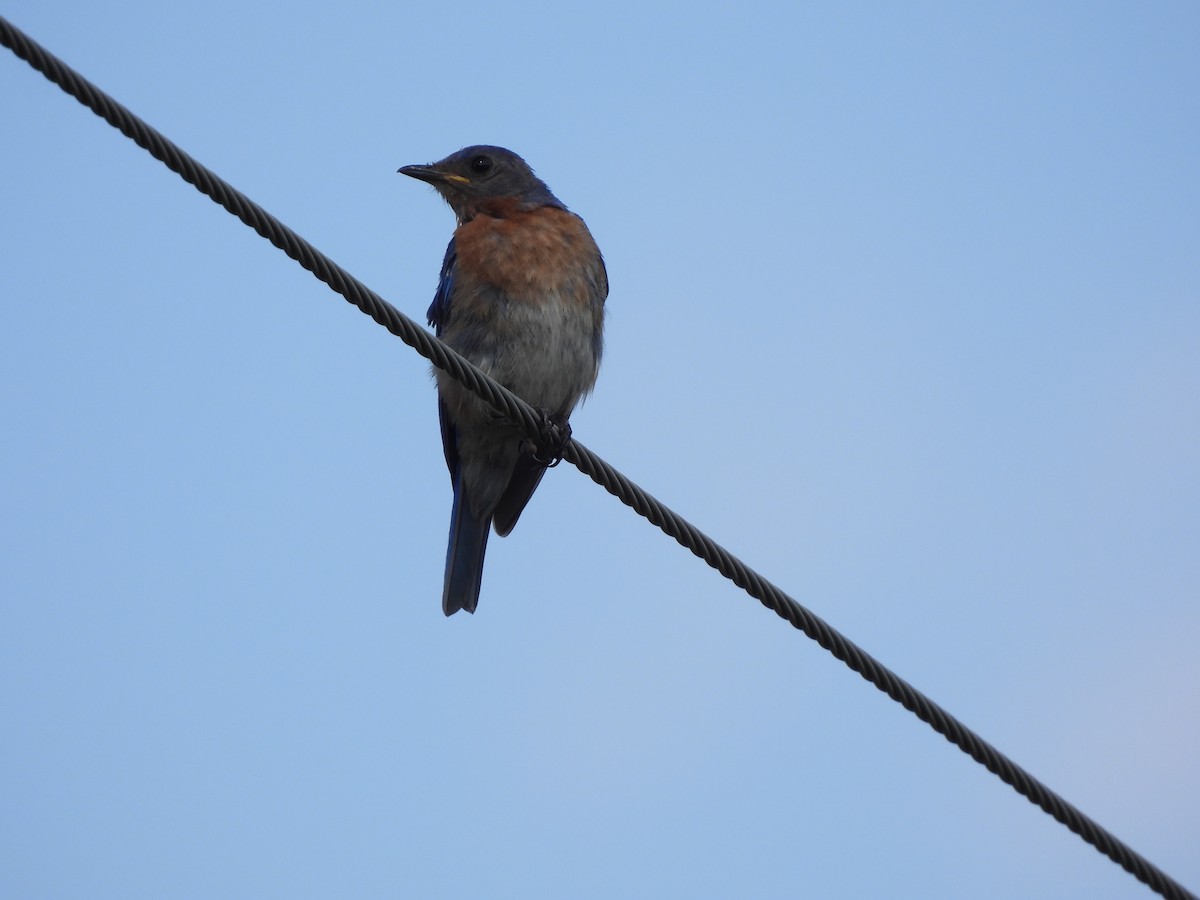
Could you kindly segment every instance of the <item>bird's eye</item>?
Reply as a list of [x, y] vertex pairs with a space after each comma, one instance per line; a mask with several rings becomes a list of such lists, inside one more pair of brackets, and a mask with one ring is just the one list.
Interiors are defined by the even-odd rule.
[[489, 171], [493, 166], [493, 162], [488, 156], [478, 156], [471, 159], [469, 166], [474, 173], [483, 174]]

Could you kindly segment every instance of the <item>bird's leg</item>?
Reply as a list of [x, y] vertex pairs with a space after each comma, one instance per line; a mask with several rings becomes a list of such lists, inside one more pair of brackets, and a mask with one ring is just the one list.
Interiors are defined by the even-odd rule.
[[566, 414], [551, 414], [546, 410], [539, 407], [540, 431], [537, 441], [530, 448], [531, 455], [536, 462], [543, 464], [548, 468], [553, 468], [561, 462], [566, 448], [572, 438], [572, 430]]

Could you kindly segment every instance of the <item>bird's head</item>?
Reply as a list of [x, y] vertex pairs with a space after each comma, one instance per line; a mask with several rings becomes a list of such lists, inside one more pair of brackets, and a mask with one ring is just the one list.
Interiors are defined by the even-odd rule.
[[501, 215], [506, 211], [528, 210], [544, 206], [564, 207], [520, 156], [504, 148], [487, 145], [476, 145], [461, 149], [440, 161], [427, 165], [412, 165], [399, 168], [399, 173], [424, 181], [432, 185], [453, 209], [460, 223], [468, 221], [479, 213]]

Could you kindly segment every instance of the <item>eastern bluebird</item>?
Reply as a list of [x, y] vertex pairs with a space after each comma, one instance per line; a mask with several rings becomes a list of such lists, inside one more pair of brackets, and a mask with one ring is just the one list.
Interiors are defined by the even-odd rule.
[[[432, 165], [404, 166], [399, 172], [431, 184], [454, 211], [458, 223], [442, 264], [439, 285], [427, 315], [438, 336], [485, 372], [562, 426], [578, 402], [592, 390], [600, 364], [607, 277], [602, 255], [582, 219], [568, 210], [520, 157], [502, 147], [469, 146]], [[443, 611], [448, 616], [462, 609], [474, 614], [478, 601], [484, 556], [490, 527], [503, 537], [511, 531], [547, 468], [548, 459], [499, 413], [440, 370], [436, 372], [443, 448], [454, 491], [444, 583]]]

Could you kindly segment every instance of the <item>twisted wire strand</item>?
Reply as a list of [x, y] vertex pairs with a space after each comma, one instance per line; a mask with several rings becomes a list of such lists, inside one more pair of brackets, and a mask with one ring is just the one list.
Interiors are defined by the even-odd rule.
[[[1021, 794], [1160, 895], [1171, 900], [1200, 900], [1194, 894], [992, 746], [960, 721], [669, 508], [651, 496], [578, 441], [567, 442], [562, 457], [690, 551], [813, 640]], [[535, 409], [488, 376], [375, 293], [293, 231], [0, 16], [0, 43], [258, 233], [382, 326], [503, 413], [531, 439], [545, 438], [546, 421]]]

